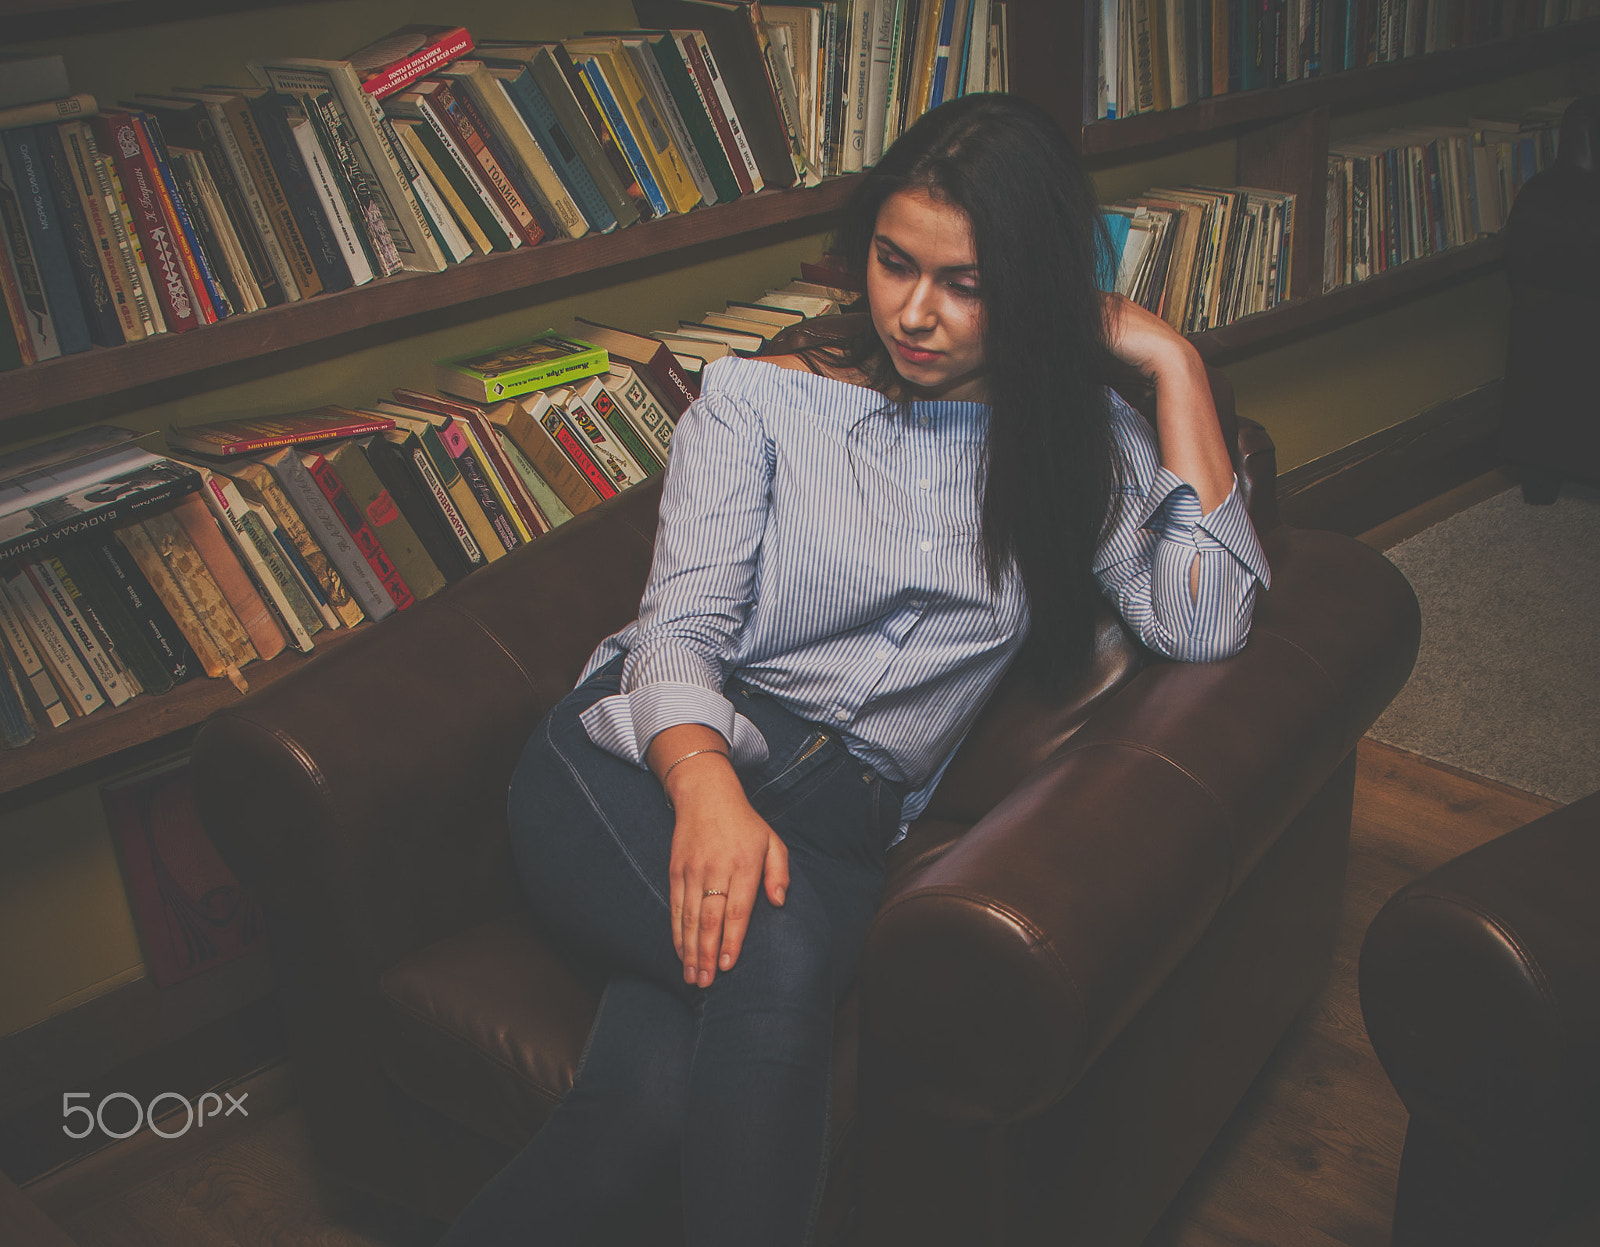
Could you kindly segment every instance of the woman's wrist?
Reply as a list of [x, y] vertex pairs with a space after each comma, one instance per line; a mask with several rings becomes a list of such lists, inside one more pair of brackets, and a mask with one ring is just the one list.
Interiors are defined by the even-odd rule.
[[683, 757], [671, 765], [662, 780], [663, 790], [671, 807], [675, 810], [691, 807], [709, 800], [725, 800], [736, 790], [742, 798], [743, 788], [725, 751], [714, 749]]

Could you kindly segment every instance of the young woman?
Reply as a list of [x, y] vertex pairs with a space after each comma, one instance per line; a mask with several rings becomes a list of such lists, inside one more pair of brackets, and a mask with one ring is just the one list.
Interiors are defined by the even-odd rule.
[[[1067, 677], [1090, 652], [1094, 598], [1105, 594], [1148, 646], [1178, 660], [1220, 659], [1243, 645], [1266, 564], [1241, 501], [1198, 355], [1161, 320], [1095, 289], [1100, 227], [1095, 197], [1063, 132], [1038, 109], [1008, 96], [975, 96], [943, 106], [916, 123], [864, 180], [846, 211], [839, 242], [865, 280], [871, 331], [841, 352], [715, 363], [676, 431], [651, 573], [636, 622], [600, 644], [576, 688], [533, 733], [511, 786], [508, 811], [521, 879], [544, 924], [611, 975], [572, 1090], [540, 1133], [470, 1205], [445, 1240], [448, 1245], [623, 1243], [628, 1213], [678, 1185], [690, 1247], [778, 1247], [807, 1241], [825, 1174], [833, 1008], [849, 985], [881, 892], [886, 849], [924, 806], [948, 760], [1030, 629], [1051, 638], [1052, 679]], [[1116, 359], [1145, 373], [1157, 390], [1158, 434], [1102, 385]]]

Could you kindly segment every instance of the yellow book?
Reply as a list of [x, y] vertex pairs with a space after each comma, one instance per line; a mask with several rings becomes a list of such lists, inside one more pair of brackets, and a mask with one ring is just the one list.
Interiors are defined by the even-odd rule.
[[611, 88], [613, 95], [664, 197], [676, 212], [687, 212], [701, 202], [701, 196], [686, 162], [636, 74], [620, 38], [604, 36], [590, 36], [562, 41], [575, 61], [594, 61]]

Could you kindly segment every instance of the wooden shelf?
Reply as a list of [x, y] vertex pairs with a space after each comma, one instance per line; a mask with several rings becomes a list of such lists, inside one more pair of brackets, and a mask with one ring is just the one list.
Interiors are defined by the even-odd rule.
[[1498, 267], [1504, 256], [1504, 237], [1497, 235], [1393, 268], [1367, 280], [1289, 302], [1222, 327], [1190, 337], [1208, 363], [1218, 364], [1264, 349], [1281, 345], [1362, 315], [1465, 280]]
[[1082, 127], [1082, 152], [1091, 157], [1134, 154], [1141, 150], [1177, 145], [1203, 135], [1224, 138], [1227, 132], [1324, 107], [1336, 112], [1365, 109], [1435, 94], [1476, 82], [1505, 77], [1569, 61], [1600, 51], [1600, 19], [1591, 18], [1498, 42], [1372, 65], [1276, 87], [1212, 97], [1182, 108], [1142, 114], [1124, 119], [1088, 121]]
[[[198, 676], [163, 694], [140, 694], [118, 708], [106, 706], [83, 718], [73, 719], [59, 729], [42, 729], [33, 741], [22, 748], [0, 751], [0, 796], [145, 743], [197, 725], [215, 711], [238, 702], [243, 697], [227, 679]], [[252, 692], [299, 670], [319, 656], [363, 633], [371, 624], [363, 623], [352, 629], [325, 630], [315, 636], [313, 652], [308, 656], [287, 650], [271, 661], [251, 663], [241, 670]]]
[[717, 240], [730, 239], [788, 223], [826, 216], [841, 207], [859, 178], [848, 176], [828, 180], [816, 188], [768, 191], [602, 235], [543, 243], [539, 246], [472, 259], [436, 274], [401, 274], [346, 291], [242, 315], [181, 334], [164, 334], [139, 342], [49, 360], [7, 373], [0, 385], [0, 423], [85, 399], [116, 393], [144, 384], [215, 368], [394, 321], [571, 276], [598, 271]]

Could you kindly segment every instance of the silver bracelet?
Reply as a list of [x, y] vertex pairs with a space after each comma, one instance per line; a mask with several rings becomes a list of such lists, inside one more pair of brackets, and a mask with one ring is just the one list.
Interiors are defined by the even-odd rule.
[[683, 755], [667, 767], [660, 777], [664, 796], [670, 809], [674, 808], [669, 796], [666, 796], [665, 787], [667, 779], [675, 768], [683, 762], [693, 757], [704, 754], [716, 754], [731, 759], [729, 752], [710, 748], [693, 750]]

